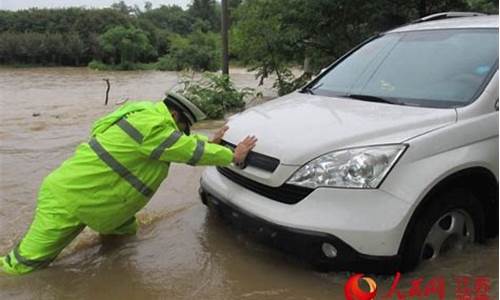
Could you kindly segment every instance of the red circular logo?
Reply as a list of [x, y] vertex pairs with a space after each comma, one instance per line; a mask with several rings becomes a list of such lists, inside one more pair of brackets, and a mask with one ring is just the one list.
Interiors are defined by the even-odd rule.
[[[364, 277], [363, 278], [364, 274], [355, 274], [349, 278], [345, 285], [344, 289], [346, 300], [372, 300], [376, 297], [377, 287], [376, 283], [371, 277]], [[369, 291], [363, 291], [359, 285], [360, 279], [366, 282], [369, 288]]]

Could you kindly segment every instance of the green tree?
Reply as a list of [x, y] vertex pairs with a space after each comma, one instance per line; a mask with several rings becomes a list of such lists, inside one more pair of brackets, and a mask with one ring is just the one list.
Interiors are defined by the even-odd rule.
[[214, 71], [219, 69], [220, 65], [220, 42], [219, 35], [212, 32], [205, 33], [199, 30], [184, 37], [177, 35], [172, 35], [170, 39], [170, 48], [168, 54], [160, 58], [158, 65], [159, 69], [164, 70], [175, 70], [192, 69], [198, 71]]
[[150, 1], [146, 1], [144, 4], [144, 9], [145, 11], [149, 11], [153, 9], [153, 6], [151, 2]]
[[116, 10], [126, 15], [128, 15], [134, 11], [134, 8], [130, 6], [129, 6], [123, 1], [118, 1], [120, 2], [113, 3], [111, 6], [111, 8]]
[[10, 32], [3, 32], [1, 33], [0, 34], [0, 62], [3, 63], [13, 63], [16, 59], [15, 54], [17, 53], [18, 45], [18, 40], [15, 34], [14, 34]]
[[51, 64], [57, 64], [61, 65], [62, 63], [62, 58], [64, 54], [65, 50], [65, 46], [66, 46], [63, 39], [63, 35], [59, 33], [55, 33], [51, 34], [46, 34], [45, 39], [45, 43], [47, 51], [50, 61]]
[[68, 58], [75, 64], [73, 65], [79, 66], [81, 62], [80, 62], [86, 50], [86, 48], [78, 33], [73, 32], [65, 36], [65, 43], [68, 50], [67, 53]]
[[155, 54], [155, 50], [151, 45], [145, 33], [141, 30], [133, 27], [129, 28], [118, 26], [110, 29], [100, 36], [99, 43], [105, 54], [109, 55], [112, 63], [118, 62], [123, 65], [124, 64], [133, 63], [151, 56]]
[[206, 24], [203, 29], [208, 30], [220, 31], [220, 9], [217, 8], [217, 4], [215, 0], [193, 0], [191, 4], [188, 9], [188, 13], [195, 19], [198, 19], [202, 21]]
[[[286, 26], [283, 21], [282, 7], [283, 1], [260, 0], [246, 1], [238, 10], [237, 21], [236, 25], [232, 30], [231, 38], [232, 42], [231, 49], [239, 58], [253, 70], [257, 70], [257, 75], [260, 79], [261, 85], [265, 78], [274, 73], [277, 77], [277, 85], [279, 89], [283, 89], [290, 74], [287, 67], [288, 63], [293, 61], [296, 57], [299, 49], [297, 45], [303, 38], [303, 32], [295, 27]], [[285, 6], [291, 9], [294, 7]]]
[[[272, 73], [277, 76], [276, 85], [281, 93], [286, 93], [300, 86], [311, 73], [319, 70], [365, 39], [377, 33], [429, 14], [445, 11], [468, 11], [473, 5], [481, 11], [498, 12], [498, 7], [490, 0], [449, 0], [443, 1], [409, 0], [376, 0], [372, 1], [358, 0], [317, 0], [313, 1], [301, 0], [246, 0], [235, 10], [230, 47], [231, 52], [253, 69], [257, 70], [261, 82]], [[302, 64], [312, 66], [305, 74], [296, 80], [289, 70], [289, 64]]]
[[44, 63], [44, 58], [48, 52], [46, 38], [43, 34], [39, 33], [27, 33], [22, 35], [23, 38], [21, 39], [24, 45], [24, 52], [28, 58], [23, 62], [33, 64], [40, 63]]
[[160, 29], [166, 30], [183, 35], [189, 34], [192, 30], [192, 25], [195, 21], [189, 14], [180, 7], [175, 5], [169, 6], [163, 5], [156, 9], [148, 10], [141, 14], [139, 20], [146, 20], [150, 22], [156, 27]]
[[498, 9], [499, 9], [498, 5], [498, 1], [494, 0], [467, 0], [468, 5], [472, 11], [474, 11], [492, 14], [498, 14]]
[[[220, 24], [220, 3], [215, 0], [193, 0], [187, 10], [175, 5], [153, 8], [151, 2], [146, 2], [143, 9], [129, 6], [123, 1], [118, 1], [109, 8], [97, 9], [73, 8], [51, 9], [31, 9], [15, 11], [0, 10], [0, 63], [54, 64], [75, 65], [86, 64], [93, 59], [118, 64], [123, 56], [126, 61], [149, 62], [161, 57], [161, 67], [204, 69], [214, 70], [218, 68], [218, 32]], [[271, 74], [277, 76], [276, 85], [282, 93], [300, 86], [307, 76], [328, 64], [367, 37], [425, 15], [443, 11], [474, 11], [498, 14], [498, 2], [491, 0], [335, 0], [229, 0], [232, 28], [230, 43], [231, 56], [258, 70], [261, 81]], [[102, 47], [100, 37], [110, 30], [120, 26], [127, 29], [141, 29], [133, 35], [145, 36], [147, 40], [124, 38], [121, 43]], [[289, 71], [289, 66], [301, 64], [311, 66], [300, 80], [296, 80]]]

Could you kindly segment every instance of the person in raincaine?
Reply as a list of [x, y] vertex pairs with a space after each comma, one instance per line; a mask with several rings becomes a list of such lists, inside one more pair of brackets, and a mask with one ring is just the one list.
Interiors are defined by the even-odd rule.
[[247, 136], [232, 150], [218, 144], [229, 127], [225, 126], [217, 131], [211, 141], [203, 135], [190, 135], [190, 125], [206, 117], [195, 105], [180, 95], [169, 93], [163, 101], [155, 103], [151, 102], [135, 102], [125, 104], [112, 113], [96, 121], [93, 125], [89, 141], [81, 144], [77, 147], [75, 154], [45, 178], [40, 188], [35, 216], [29, 229], [22, 240], [7, 255], [0, 257], [0, 269], [9, 274], [24, 274], [46, 266], [87, 226], [103, 235], [123, 235], [134, 234], [138, 227], [135, 217], [136, 212], [144, 207], [167, 176], [170, 163], [185, 163], [191, 165], [209, 165], [226, 166], [232, 163], [239, 165], [243, 164], [249, 151], [255, 146], [257, 139], [253, 136]]

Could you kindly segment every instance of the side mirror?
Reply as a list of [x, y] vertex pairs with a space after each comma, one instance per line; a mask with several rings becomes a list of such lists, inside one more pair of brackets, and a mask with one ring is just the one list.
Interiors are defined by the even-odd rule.
[[498, 111], [499, 111], [499, 100], [498, 97], [495, 103], [495, 110]]

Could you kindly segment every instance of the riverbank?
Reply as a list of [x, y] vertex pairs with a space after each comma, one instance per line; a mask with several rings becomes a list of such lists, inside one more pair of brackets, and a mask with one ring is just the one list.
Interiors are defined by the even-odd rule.
[[158, 69], [158, 62], [150, 63], [126, 63], [113, 65], [107, 64], [97, 61], [93, 60], [95, 61], [91, 61], [88, 65], [88, 68], [95, 70], [104, 71], [120, 71], [143, 70], [151, 70], [168, 71], [166, 70], [162, 70]]
[[[20, 63], [10, 64], [0, 64], [0, 69], [13, 69], [20, 68], [24, 69], [29, 68], [87, 68], [98, 71], [155, 71], [178, 72], [183, 72], [188, 70], [174, 70], [162, 68], [159, 63], [159, 61], [148, 63], [135, 63], [117, 64], [113, 65], [104, 63], [96, 60], [93, 60], [86, 65], [76, 66], [70, 66], [55, 64], [24, 64]], [[230, 66], [229, 65], [230, 71], [235, 70], [240, 70], [236, 72], [241, 74], [241, 70], [250, 73], [256, 74], [256, 72], [250, 71], [251, 67], [239, 61], [231, 61]], [[302, 66], [298, 65], [290, 65], [289, 68], [295, 76], [299, 76], [303, 71]], [[214, 72], [221, 72], [218, 70]]]

